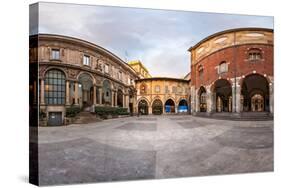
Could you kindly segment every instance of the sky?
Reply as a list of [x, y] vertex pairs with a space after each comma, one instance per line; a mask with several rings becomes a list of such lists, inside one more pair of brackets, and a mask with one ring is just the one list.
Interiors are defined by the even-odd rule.
[[[273, 17], [267, 16], [257, 16], [230, 14], [207, 13], [197, 12], [179, 11], [116, 7], [52, 3], [39, 3], [39, 10], [33, 5], [30, 9], [30, 34], [44, 33], [65, 35], [82, 39], [96, 44], [108, 50], [127, 62], [131, 60], [140, 60], [149, 71], [152, 76], [170, 77], [181, 78], [190, 72], [190, 56], [188, 49], [209, 35], [228, 29], [244, 27], [260, 27], [273, 29]], [[38, 28], [36, 22], [37, 18], [39, 21]], [[36, 16], [39, 11], [39, 18]]]

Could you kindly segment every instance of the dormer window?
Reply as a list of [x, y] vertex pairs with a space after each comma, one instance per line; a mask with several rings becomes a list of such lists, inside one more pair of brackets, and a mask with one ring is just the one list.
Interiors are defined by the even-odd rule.
[[261, 50], [260, 49], [252, 48], [254, 49], [250, 49], [248, 53], [248, 58], [250, 61], [254, 60], [258, 60], [262, 59]]
[[227, 65], [226, 61], [222, 61], [219, 65], [218, 69], [218, 73], [221, 74], [227, 72], [228, 72], [228, 63]]
[[60, 50], [58, 49], [52, 49], [51, 58], [54, 60], [59, 60], [60, 58]]
[[84, 55], [83, 58], [83, 65], [90, 66], [90, 56], [86, 55]]

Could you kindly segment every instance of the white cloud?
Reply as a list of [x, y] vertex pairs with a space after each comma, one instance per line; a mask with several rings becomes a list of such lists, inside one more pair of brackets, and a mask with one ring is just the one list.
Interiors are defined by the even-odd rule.
[[[109, 50], [114, 53], [122, 59], [140, 59], [154, 76], [164, 76], [181, 77], [188, 73], [190, 69], [190, 56], [187, 49], [209, 35], [222, 30], [239, 27], [266, 27], [273, 28], [273, 18], [260, 16], [247, 16], [224, 14], [219, 14], [201, 13], [181, 11], [172, 11], [145, 9], [96, 6], [67, 4], [45, 3], [40, 3], [39, 14], [39, 33], [49, 33], [66, 35], [84, 39], [99, 45]], [[33, 24], [31, 18], [30, 31], [36, 32], [36, 24]], [[31, 16], [36, 15], [36, 11], [31, 9]], [[127, 51], [128, 57], [125, 56]]]

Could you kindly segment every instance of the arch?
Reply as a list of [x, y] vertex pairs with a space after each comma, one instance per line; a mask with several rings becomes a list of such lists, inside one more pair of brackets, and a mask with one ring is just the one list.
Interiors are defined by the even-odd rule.
[[55, 105], [61, 105], [65, 104], [66, 92], [66, 77], [64, 72], [59, 69], [49, 69], [44, 76], [45, 78], [45, 86], [44, 90], [45, 96], [45, 100], [46, 104]]
[[[267, 79], [263, 76], [255, 73], [256, 74], [250, 74], [245, 77], [242, 82], [241, 91], [241, 99], [242, 111], [269, 111], [269, 83]], [[258, 107], [255, 99], [257, 99], [257, 101], [259, 97], [259, 102]]]
[[213, 92], [214, 96], [213, 98], [216, 110], [216, 112], [231, 112], [232, 110], [232, 89], [231, 84], [228, 80], [224, 79], [217, 79], [213, 85]]
[[178, 112], [188, 112], [188, 103], [186, 99], [181, 99], [178, 104]]
[[165, 112], [168, 113], [175, 113], [175, 104], [174, 99], [173, 101], [170, 97], [170, 99], [166, 100], [165, 105]]
[[139, 99], [138, 106], [138, 113], [142, 115], [148, 115], [148, 106], [149, 108], [147, 100], [143, 99], [141, 99], [140, 101]]
[[152, 104], [152, 113], [155, 115], [161, 115], [163, 112], [163, 104], [161, 100], [157, 98], [157, 99], [154, 100]]
[[94, 102], [93, 95], [94, 90], [93, 89], [94, 84], [93, 83], [93, 79], [92, 75], [85, 72], [81, 72], [78, 76], [77, 79], [79, 84], [78, 85], [78, 95], [79, 97], [78, 102], [80, 106], [81, 107], [85, 108], [91, 106], [93, 103]]
[[112, 86], [110, 81], [106, 79], [103, 81], [102, 88], [102, 104], [107, 105], [111, 105], [112, 103], [112, 89], [111, 91]]
[[41, 79], [45, 79], [45, 77], [48, 71], [51, 70], [58, 70], [64, 73], [65, 79], [68, 80], [69, 79], [68, 76], [67, 71], [66, 73], [65, 69], [58, 67], [51, 66], [51, 67], [46, 68], [43, 73], [42, 76], [43, 74], [43, 78]]
[[148, 104], [150, 107], [151, 103], [146, 97], [140, 97], [142, 98], [138, 99], [137, 104], [142, 100], [145, 100]]
[[76, 77], [76, 78], [79, 82], [79, 77], [80, 79], [81, 75], [88, 75], [90, 77], [94, 84], [96, 84], [96, 80], [94, 76], [90, 73], [84, 71], [80, 71]]
[[202, 112], [206, 112], [207, 110], [207, 103], [206, 99], [207, 95], [206, 90], [204, 86], [201, 86], [198, 91], [198, 97], [199, 105], [198, 103], [199, 107], [199, 111]]
[[123, 107], [124, 103], [123, 98], [123, 91], [119, 88], [117, 91], [117, 106], [119, 107]]

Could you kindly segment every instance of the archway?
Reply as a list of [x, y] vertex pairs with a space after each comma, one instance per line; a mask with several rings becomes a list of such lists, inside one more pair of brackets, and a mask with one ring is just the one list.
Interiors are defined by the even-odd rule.
[[148, 104], [146, 100], [143, 99], [139, 101], [138, 106], [138, 113], [142, 115], [148, 115]]
[[156, 101], [155, 99], [152, 105], [152, 113], [156, 115], [161, 115], [163, 112], [163, 105], [161, 100], [160, 99], [156, 99]]
[[186, 100], [184, 99], [183, 99], [179, 101], [178, 108], [178, 112], [188, 112], [188, 104]]
[[168, 113], [175, 113], [175, 104], [173, 100], [172, 99], [168, 99], [165, 103], [165, 112]]
[[78, 82], [79, 82], [78, 87], [79, 85], [78, 90], [79, 100], [78, 102], [81, 107], [87, 107], [93, 104], [93, 81], [90, 75], [89, 75], [85, 73], [81, 73], [83, 74], [79, 75]]
[[102, 104], [107, 105], [111, 105], [112, 103], [112, 98], [111, 85], [109, 81], [108, 80], [104, 80], [103, 82], [102, 95]]
[[258, 112], [265, 111], [269, 111], [269, 85], [267, 80], [264, 76], [257, 74], [252, 74], [245, 77], [242, 84], [241, 94], [242, 102], [241, 102], [243, 105], [242, 110], [247, 112], [248, 111], [253, 111]]
[[199, 101], [199, 108], [200, 112], [206, 112], [207, 110], [206, 95], [206, 89], [202, 86], [201, 86], [198, 93]]
[[232, 90], [231, 85], [228, 80], [222, 79], [218, 79], [214, 84], [214, 92], [215, 96], [216, 112], [231, 112], [232, 110]]
[[118, 89], [117, 94], [117, 106], [119, 107], [123, 107], [123, 91], [120, 89]]

